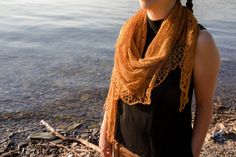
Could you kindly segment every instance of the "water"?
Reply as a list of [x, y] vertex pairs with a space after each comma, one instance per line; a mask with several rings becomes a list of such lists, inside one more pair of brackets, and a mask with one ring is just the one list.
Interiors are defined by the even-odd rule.
[[[124, 21], [136, 11], [139, 7], [138, 1], [116, 0], [111, 1], [107, 0], [49, 0], [0, 0], [0, 7], [1, 12], [0, 31], [0, 112], [7, 112], [27, 110], [49, 103], [65, 94], [69, 96], [71, 91], [80, 91], [93, 88], [107, 87], [113, 62], [114, 44], [121, 26]], [[194, 1], [194, 11], [200, 23], [210, 31], [215, 39], [218, 46], [221, 51], [222, 60], [236, 60], [236, 49], [235, 44], [236, 38], [236, 1], [225, 0], [225, 1], [216, 0], [200, 1]]]

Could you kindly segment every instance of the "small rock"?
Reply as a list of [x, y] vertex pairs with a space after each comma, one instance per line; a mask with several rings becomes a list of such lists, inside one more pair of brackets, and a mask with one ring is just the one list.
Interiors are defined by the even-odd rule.
[[213, 138], [214, 142], [221, 143], [223, 144], [225, 142], [226, 138], [224, 136], [224, 132], [225, 131], [221, 130], [217, 132], [216, 132], [213, 134]]
[[74, 147], [78, 145], [78, 143], [77, 142], [73, 142], [71, 145], [71, 147]]
[[93, 130], [92, 128], [92, 136], [95, 136], [99, 131], [99, 129], [98, 128], [94, 128]]
[[50, 141], [57, 144], [59, 144], [63, 142], [63, 140], [59, 139], [58, 139], [56, 140]]
[[79, 122], [81, 123], [75, 123], [67, 128], [65, 131], [66, 133], [70, 131], [75, 129], [80, 126], [83, 122]]
[[23, 142], [20, 142], [17, 147], [19, 148], [17, 149], [21, 149], [23, 147], [27, 146], [27, 143]]
[[90, 135], [87, 133], [82, 133], [81, 132], [80, 137], [85, 138], [86, 138]]
[[236, 134], [236, 125], [235, 126], [234, 124], [233, 129]]
[[32, 134], [28, 136], [28, 138], [33, 139], [45, 139], [52, 140], [57, 139], [55, 138], [57, 137], [52, 134], [48, 132], [33, 132]]
[[100, 126], [100, 124], [98, 123], [94, 123], [90, 125], [86, 128], [90, 128], [89, 129], [95, 128], [99, 128]]
[[209, 142], [211, 138], [211, 134], [209, 133], [207, 133], [205, 140], [205, 142]]
[[83, 94], [80, 98], [81, 101], [85, 101], [89, 99], [90, 95], [88, 94]]

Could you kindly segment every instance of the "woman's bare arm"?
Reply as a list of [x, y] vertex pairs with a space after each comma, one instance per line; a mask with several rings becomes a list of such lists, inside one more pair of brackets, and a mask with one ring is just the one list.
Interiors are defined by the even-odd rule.
[[196, 109], [193, 128], [192, 143], [192, 150], [194, 157], [199, 157], [201, 149], [203, 144], [211, 122], [213, 110], [213, 100], [217, 82], [217, 77], [220, 67], [220, 58], [219, 51], [211, 34], [206, 30], [201, 30], [198, 38], [196, 52], [194, 58], [194, 68], [193, 72], [194, 78], [194, 89], [196, 101]]

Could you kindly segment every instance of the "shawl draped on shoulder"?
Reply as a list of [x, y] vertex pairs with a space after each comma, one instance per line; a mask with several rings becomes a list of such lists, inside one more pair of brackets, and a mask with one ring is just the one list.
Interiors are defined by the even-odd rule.
[[111, 143], [115, 143], [115, 130], [116, 116], [118, 100], [120, 99], [129, 105], [133, 105], [137, 103], [141, 103], [144, 105], [150, 105], [151, 101], [151, 90], [161, 84], [168, 74], [170, 70], [172, 70], [179, 66], [181, 70], [180, 85], [181, 93], [179, 111], [180, 112], [184, 109], [185, 105], [188, 101], [188, 93], [193, 67], [193, 57], [199, 31], [198, 22], [192, 12], [182, 5], [180, 1], [177, 1], [175, 5], [171, 9], [168, 14], [164, 19], [156, 35], [146, 50], [144, 58], [141, 57], [146, 42], [147, 26], [147, 11], [141, 8], [136, 11], [122, 26], [120, 30], [119, 35], [115, 44], [114, 65], [112, 71], [109, 88], [103, 109], [106, 113], [107, 123], [107, 131], [106, 129], [107, 140]]

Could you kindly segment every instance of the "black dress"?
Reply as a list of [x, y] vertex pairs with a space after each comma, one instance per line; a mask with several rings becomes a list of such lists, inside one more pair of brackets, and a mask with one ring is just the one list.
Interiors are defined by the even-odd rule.
[[[193, 90], [193, 77], [191, 81], [189, 93], [189, 102], [181, 113], [179, 111], [180, 97], [181, 91], [179, 87], [180, 73], [181, 71], [177, 65], [177, 68], [169, 72], [169, 73], [165, 80], [157, 87], [152, 90], [151, 98], [152, 102], [150, 105], [144, 105], [139, 103], [134, 105], [128, 105], [120, 99], [118, 102], [118, 107], [116, 129], [116, 140], [130, 150], [142, 157], [192, 157], [191, 145], [192, 129], [191, 123], [192, 119], [191, 106]], [[147, 38], [143, 53], [147, 48], [159, 29], [163, 19], [153, 21], [147, 17], [148, 21]], [[198, 24], [201, 29], [206, 29], [200, 24]]]

